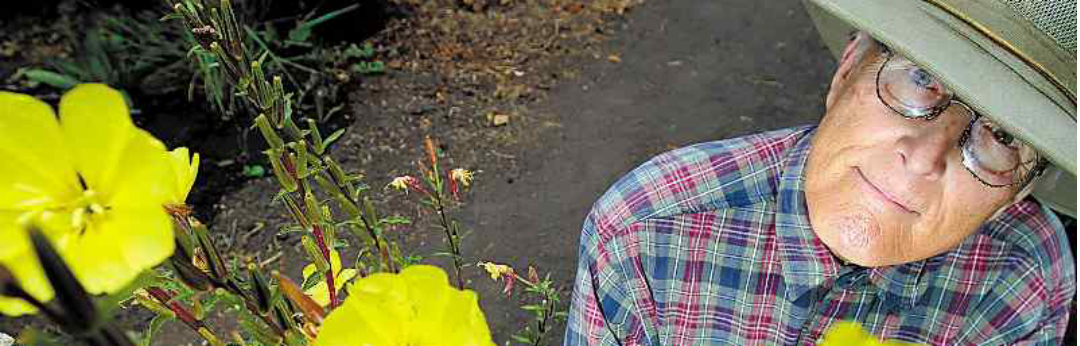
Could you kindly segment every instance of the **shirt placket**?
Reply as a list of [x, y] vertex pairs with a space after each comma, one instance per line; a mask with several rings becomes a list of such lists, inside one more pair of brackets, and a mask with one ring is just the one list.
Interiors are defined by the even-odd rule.
[[796, 345], [820, 344], [826, 331], [835, 321], [844, 317], [846, 311], [837, 311], [845, 306], [845, 300], [850, 299], [858, 291], [867, 289], [868, 277], [865, 268], [846, 273], [833, 280], [827, 280], [820, 287], [807, 293], [810, 297], [811, 302], [807, 320], [804, 324]]

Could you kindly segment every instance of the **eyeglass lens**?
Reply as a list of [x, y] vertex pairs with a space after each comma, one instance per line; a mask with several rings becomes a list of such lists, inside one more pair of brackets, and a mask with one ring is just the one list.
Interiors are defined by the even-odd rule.
[[886, 51], [886, 58], [877, 74], [877, 93], [881, 101], [899, 115], [909, 118], [932, 120], [952, 106], [961, 115], [966, 114], [971, 121], [960, 141], [964, 166], [981, 182], [992, 187], [1001, 187], [1026, 183], [1035, 169], [1038, 158], [1037, 152], [1028, 144], [1014, 137], [989, 119], [978, 115], [967, 105], [954, 98], [954, 94], [935, 77], [909, 60]]

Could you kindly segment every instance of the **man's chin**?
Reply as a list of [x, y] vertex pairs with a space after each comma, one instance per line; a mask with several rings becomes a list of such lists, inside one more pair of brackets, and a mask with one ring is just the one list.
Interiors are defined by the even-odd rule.
[[876, 221], [865, 215], [847, 216], [834, 218], [827, 223], [825, 234], [818, 232], [818, 237], [835, 256], [844, 262], [865, 267], [875, 267], [891, 265], [901, 262], [897, 260], [887, 251], [888, 247], [883, 245], [884, 236], [880, 227]]

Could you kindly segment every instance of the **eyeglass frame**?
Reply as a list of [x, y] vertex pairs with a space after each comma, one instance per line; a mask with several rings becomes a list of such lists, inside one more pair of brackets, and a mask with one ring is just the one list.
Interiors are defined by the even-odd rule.
[[[971, 119], [958, 140], [958, 147], [962, 152], [970, 136], [973, 127], [984, 115], [976, 111], [969, 105], [961, 100], [957, 99], [955, 94], [950, 93], [948, 102], [932, 108], [926, 116], [909, 116], [898, 110], [884, 100], [881, 94], [881, 76], [884, 68], [894, 56], [900, 56], [883, 44], [878, 43], [886, 57], [881, 63], [875, 77], [875, 93], [879, 101], [894, 113], [906, 119], [913, 120], [918, 119], [928, 121], [932, 121], [943, 113], [954, 104], [959, 104], [967, 110]], [[984, 180], [967, 164], [965, 159], [961, 158], [961, 165], [978, 181], [989, 188], [1005, 188], [1013, 186], [1026, 186], [1042, 175], [1049, 163], [1036, 149], [1035, 167], [1020, 181], [1002, 185], [994, 185]], [[1018, 165], [1016, 169], [1021, 169]]]

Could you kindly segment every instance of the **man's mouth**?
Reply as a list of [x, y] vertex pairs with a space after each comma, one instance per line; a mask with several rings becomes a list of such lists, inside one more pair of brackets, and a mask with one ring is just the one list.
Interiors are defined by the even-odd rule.
[[873, 194], [890, 204], [905, 212], [912, 213], [918, 215], [919, 213], [908, 207], [901, 199], [894, 197], [871, 182], [857, 166], [855, 169], [859, 177], [865, 184], [865, 189], [870, 190], [869, 193]]

